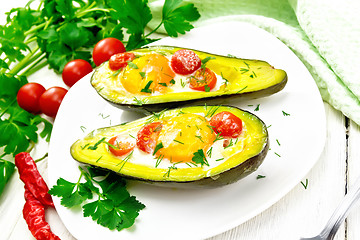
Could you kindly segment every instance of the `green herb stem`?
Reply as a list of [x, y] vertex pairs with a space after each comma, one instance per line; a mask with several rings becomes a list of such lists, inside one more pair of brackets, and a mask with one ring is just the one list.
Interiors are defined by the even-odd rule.
[[146, 38], [148, 37], [157, 31], [161, 26], [161, 25], [165, 22], [162, 20], [159, 25], [150, 32], [143, 37]]
[[3, 109], [0, 115], [0, 120], [2, 116], [3, 118], [3, 116], [7, 111], [17, 100], [16, 98], [14, 99], [13, 99], [11, 103]]
[[97, 3], [95, 2], [94, 2], [89, 6], [90, 7], [82, 11], [78, 11], [75, 15], [76, 18], [80, 18], [87, 14], [88, 13], [96, 11], [108, 12], [107, 13], [111, 11], [109, 9], [97, 8], [91, 8]]
[[45, 55], [41, 58], [35, 63], [23, 72], [22, 75], [27, 76], [29, 76], [34, 73], [46, 66], [49, 64], [47, 63], [49, 62], [45, 61], [41, 63], [40, 62], [44, 60], [46, 58]]
[[30, 64], [38, 59], [38, 58], [44, 53], [40, 52], [40, 48], [37, 46], [27, 55], [19, 62], [9, 71], [10, 74], [15, 75], [19, 73], [19, 72]]

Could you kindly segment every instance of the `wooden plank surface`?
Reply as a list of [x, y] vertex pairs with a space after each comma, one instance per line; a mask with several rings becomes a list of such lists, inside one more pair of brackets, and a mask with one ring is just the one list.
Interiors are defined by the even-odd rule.
[[[232, 239], [257, 240], [282, 240], [297, 239], [302, 236], [305, 237], [315, 235], [319, 233], [342, 198], [345, 192], [346, 160], [346, 138], [345, 119], [343, 115], [331, 107], [327, 104], [325, 104], [327, 119], [327, 138], [324, 150], [320, 158], [314, 167], [303, 180], [304, 184], [308, 178], [308, 186], [306, 190], [300, 182], [291, 192], [290, 192], [270, 208], [264, 212], [238, 227], [219, 235], [208, 240], [228, 240]], [[342, 225], [335, 239], [345, 239], [345, 227]]]
[[[348, 140], [349, 144], [348, 159], [348, 188], [350, 188], [354, 182], [360, 175], [360, 127], [351, 121], [349, 129], [349, 136]], [[350, 213], [348, 218], [346, 222], [348, 230], [347, 235], [347, 240], [356, 240], [360, 239], [360, 205], [358, 202], [354, 207]]]
[[[308, 178], [308, 184], [307, 189], [300, 183], [278, 202], [264, 212], [236, 228], [208, 239], [211, 240], [231, 240], [235, 239], [254, 240], [260, 239], [273, 240], [282, 240], [297, 239], [301, 236], [309, 236], [318, 234], [342, 198], [345, 192], [347, 172], [347, 154], [349, 159], [348, 175], [351, 182], [360, 172], [359, 161], [360, 149], [357, 145], [360, 141], [360, 128], [351, 122], [349, 129], [349, 153], [346, 152], [347, 144], [345, 122], [345, 117], [327, 104], [325, 104], [327, 119], [327, 140], [323, 153], [314, 167], [303, 180], [304, 184]], [[0, 239], [16, 240], [21, 239], [33, 239], [22, 216], [23, 196], [23, 186], [16, 173], [12, 179], [9, 186], [0, 201], [0, 228]], [[360, 232], [358, 228], [360, 221], [360, 207], [352, 213], [347, 222], [346, 229], [347, 240], [360, 240]], [[70, 240], [74, 239], [64, 226], [54, 210], [50, 210], [46, 217], [55, 233], [65, 240]], [[340, 229], [335, 239], [340, 240], [345, 240], [345, 223]], [[47, 178], [47, 161], [39, 163], [40, 172]]]

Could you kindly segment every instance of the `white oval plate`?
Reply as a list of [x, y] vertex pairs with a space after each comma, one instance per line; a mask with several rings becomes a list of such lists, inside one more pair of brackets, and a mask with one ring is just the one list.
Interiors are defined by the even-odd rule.
[[[325, 113], [322, 100], [314, 81], [302, 62], [281, 42], [269, 33], [252, 25], [239, 22], [223, 22], [193, 30], [184, 36], [177, 38], [167, 38], [160, 40], [156, 44], [186, 47], [223, 55], [231, 54], [242, 58], [266, 60], [276, 68], [284, 69], [288, 75], [288, 84], [282, 91], [269, 97], [238, 103], [237, 106], [255, 113], [267, 124], [270, 137], [271, 148], [264, 162], [257, 171], [239, 182], [221, 188], [202, 190], [185, 190], [161, 188], [139, 183], [130, 183], [128, 187], [131, 194], [147, 206], [140, 214], [133, 227], [120, 231], [111, 231], [82, 216], [81, 209], [68, 209], [60, 205], [59, 198], [54, 198], [57, 212], [67, 228], [75, 238], [80, 239], [202, 239], [216, 235], [235, 227], [262, 212], [276, 202], [299, 183], [319, 158], [325, 143]], [[141, 116], [131, 112], [125, 112], [114, 107], [101, 98], [89, 84], [90, 76], [89, 74], [72, 87], [64, 99], [54, 124], [49, 151], [49, 176], [50, 186], [54, 185], [59, 176], [75, 183], [79, 176], [78, 163], [72, 159], [69, 150], [72, 143], [94, 129], [136, 119]], [[262, 175], [266, 178], [257, 179], [257, 175]]]

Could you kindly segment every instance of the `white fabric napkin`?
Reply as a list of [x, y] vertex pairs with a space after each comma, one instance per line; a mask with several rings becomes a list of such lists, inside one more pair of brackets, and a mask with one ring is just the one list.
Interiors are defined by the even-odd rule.
[[[194, 3], [201, 15], [200, 19], [193, 24], [196, 27], [227, 19], [251, 23], [271, 33], [283, 42], [295, 53], [308, 69], [312, 75], [318, 87], [323, 100], [327, 102], [355, 122], [360, 125], [360, 1], [354, 0], [265, 0], [192, 0], [187, 2]], [[150, 6], [154, 17], [149, 27], [155, 27], [161, 20], [161, 11], [164, 0], [150, 0]]]

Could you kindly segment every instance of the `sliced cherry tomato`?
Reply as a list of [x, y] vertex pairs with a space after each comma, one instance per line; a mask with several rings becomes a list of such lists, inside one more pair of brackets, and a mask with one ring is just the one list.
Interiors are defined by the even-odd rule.
[[138, 148], [143, 151], [147, 153], [153, 153], [154, 149], [155, 149], [158, 137], [160, 132], [162, 128], [162, 123], [160, 122], [153, 122], [146, 125], [140, 129], [137, 135], [137, 138], [136, 143]]
[[39, 100], [41, 96], [45, 91], [46, 90], [41, 84], [37, 83], [27, 83], [20, 88], [17, 94], [17, 101], [20, 107], [27, 111], [35, 114], [40, 112], [41, 110], [39, 103]]
[[109, 65], [110, 69], [114, 71], [118, 70], [127, 66], [129, 60], [130, 61], [131, 61], [136, 58], [134, 53], [126, 52], [123, 53], [118, 53], [111, 56], [109, 60]]
[[62, 101], [67, 92], [68, 91], [64, 88], [60, 87], [52, 87], [48, 89], [47, 89], [41, 96], [39, 100], [40, 107], [43, 113], [48, 116], [51, 117], [55, 117]]
[[190, 50], [184, 49], [180, 49], [174, 53], [171, 59], [171, 68], [172, 66], [174, 72], [178, 74], [185, 75], [191, 74], [201, 66], [201, 60], [198, 55], [194, 52]]
[[232, 113], [227, 111], [223, 111], [223, 112], [218, 113], [212, 117], [210, 121], [210, 125], [212, 126], [216, 133], [220, 133], [221, 136], [226, 137], [235, 138], [239, 136], [241, 134], [242, 130], [242, 120], [238, 117], [236, 116]]
[[202, 69], [197, 70], [194, 75], [190, 77], [190, 83], [189, 87], [192, 89], [202, 91], [209, 91], [215, 87], [217, 80], [217, 78], [214, 72], [208, 68], [203, 68], [205, 69], [200, 68]]
[[64, 68], [62, 74], [62, 78], [65, 84], [70, 87], [73, 86], [76, 82], [89, 73], [93, 71], [91, 64], [88, 62], [82, 59], [76, 59], [67, 63]]
[[95, 46], [93, 50], [93, 60], [96, 66], [98, 66], [102, 63], [110, 59], [111, 56], [117, 53], [121, 53], [126, 51], [125, 47], [121, 41], [115, 38], [107, 38], [100, 40]]
[[122, 156], [129, 153], [130, 152], [134, 149], [135, 145], [135, 141], [134, 139], [130, 137], [120, 136], [115, 136], [109, 140], [109, 143], [115, 147], [109, 146], [109, 148], [110, 152], [116, 156]]

